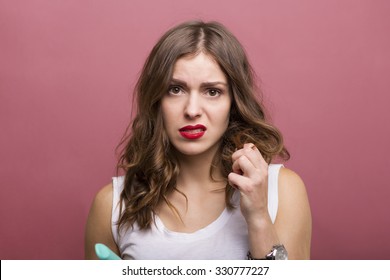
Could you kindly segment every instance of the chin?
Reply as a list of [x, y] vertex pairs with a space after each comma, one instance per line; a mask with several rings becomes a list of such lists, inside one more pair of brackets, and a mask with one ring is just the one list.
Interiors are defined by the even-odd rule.
[[176, 151], [180, 154], [188, 156], [194, 156], [202, 154], [206, 151], [203, 150], [191, 149], [176, 149]]
[[180, 154], [187, 156], [195, 156], [204, 155], [208, 153], [212, 153], [214, 154], [218, 148], [214, 145], [204, 145], [204, 143], [187, 143], [187, 144], [175, 146], [175, 150]]

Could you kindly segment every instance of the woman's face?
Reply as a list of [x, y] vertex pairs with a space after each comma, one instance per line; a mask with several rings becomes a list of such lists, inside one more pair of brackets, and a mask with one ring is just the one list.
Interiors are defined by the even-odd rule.
[[169, 89], [162, 99], [161, 104], [164, 127], [171, 143], [181, 154], [188, 155], [198, 155], [209, 152], [214, 154], [218, 149], [220, 141], [228, 126], [231, 101], [227, 79], [217, 63], [209, 56], [201, 52], [195, 56], [188, 56], [178, 59], [174, 66], [173, 73]]

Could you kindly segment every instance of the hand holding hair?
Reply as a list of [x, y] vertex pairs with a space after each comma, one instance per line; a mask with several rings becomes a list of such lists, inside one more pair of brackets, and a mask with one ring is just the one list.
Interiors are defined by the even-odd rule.
[[256, 221], [267, 216], [268, 212], [267, 208], [268, 198], [268, 165], [255, 145], [251, 143], [246, 143], [242, 148], [233, 153], [232, 158], [233, 163], [232, 168], [232, 172], [228, 176], [229, 184], [236, 187], [240, 191], [241, 197], [241, 211], [248, 223], [252, 221]]

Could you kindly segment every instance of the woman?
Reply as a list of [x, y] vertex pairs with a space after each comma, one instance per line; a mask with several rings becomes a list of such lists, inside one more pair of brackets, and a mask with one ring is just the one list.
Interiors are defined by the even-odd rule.
[[97, 243], [103, 243], [124, 259], [286, 259], [306, 259], [310, 258], [311, 216], [305, 186], [297, 174], [279, 164], [270, 164], [276, 158], [289, 159], [289, 154], [284, 146], [280, 132], [266, 120], [261, 102], [257, 102], [252, 70], [242, 47], [235, 37], [222, 25], [214, 22], [208, 23], [198, 21], [184, 23], [168, 31], [154, 47], [145, 64], [135, 90], [138, 112], [132, 124], [131, 134], [126, 140], [119, 166], [125, 170], [125, 176], [113, 178], [113, 182], [105, 187], [96, 195], [87, 221], [85, 253], [88, 259], [96, 258], [93, 247]]

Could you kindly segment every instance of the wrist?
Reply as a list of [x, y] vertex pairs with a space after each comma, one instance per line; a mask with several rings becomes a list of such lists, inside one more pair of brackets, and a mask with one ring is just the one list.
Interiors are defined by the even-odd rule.
[[270, 252], [271, 248], [272, 250], [275, 245], [281, 244], [274, 225], [268, 215], [268, 217], [257, 218], [252, 222], [248, 224], [248, 233], [250, 252], [253, 259], [266, 259], [266, 257]]
[[271, 251], [262, 258], [254, 258], [249, 250], [247, 254], [247, 259], [250, 260], [288, 260], [288, 255], [287, 251], [283, 245], [281, 244], [277, 244], [272, 247]]
[[266, 213], [256, 214], [258, 215], [253, 215], [247, 218], [246, 221], [248, 226], [248, 230], [251, 231], [259, 231], [266, 230], [270, 227], [273, 227], [273, 224], [269, 215], [267, 211]]

